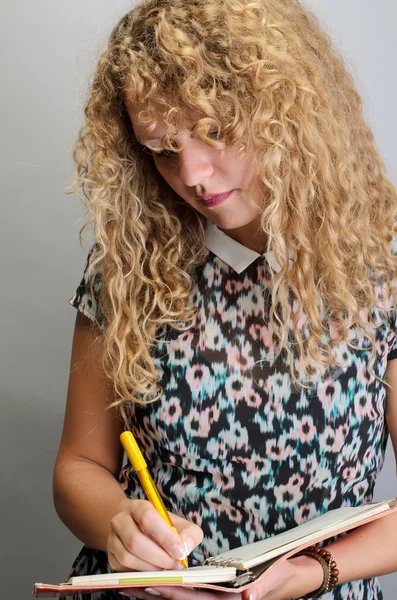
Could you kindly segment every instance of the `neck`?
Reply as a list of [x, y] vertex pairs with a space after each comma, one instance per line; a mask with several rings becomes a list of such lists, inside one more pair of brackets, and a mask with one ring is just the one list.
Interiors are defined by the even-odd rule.
[[259, 230], [259, 226], [257, 220], [254, 220], [246, 225], [235, 229], [221, 229], [225, 234], [246, 247], [261, 254], [265, 252], [267, 248], [267, 240], [268, 236], [264, 232]]

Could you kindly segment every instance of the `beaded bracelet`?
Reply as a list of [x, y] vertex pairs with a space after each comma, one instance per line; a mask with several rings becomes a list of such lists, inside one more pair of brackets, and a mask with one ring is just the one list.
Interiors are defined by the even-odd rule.
[[338, 581], [338, 577], [339, 573], [336, 562], [334, 561], [331, 553], [327, 550], [318, 546], [311, 546], [293, 556], [309, 556], [316, 559], [322, 566], [324, 574], [324, 579], [322, 585], [316, 590], [302, 597], [302, 600], [304, 599], [317, 598], [331, 591], [336, 585]]

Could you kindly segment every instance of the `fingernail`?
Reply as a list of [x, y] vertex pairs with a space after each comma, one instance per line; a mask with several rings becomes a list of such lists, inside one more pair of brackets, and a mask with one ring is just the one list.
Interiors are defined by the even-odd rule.
[[257, 596], [257, 592], [256, 591], [252, 591], [249, 596], [249, 600], [256, 600]]
[[184, 543], [185, 550], [186, 552], [186, 556], [187, 556], [192, 552], [195, 547], [195, 544], [192, 538], [188, 538]]
[[174, 544], [171, 548], [172, 554], [176, 559], [180, 560], [186, 558], [186, 552], [184, 547], [178, 544]]
[[161, 596], [161, 594], [157, 591], [151, 588], [145, 588], [144, 591], [152, 595], [157, 596]]

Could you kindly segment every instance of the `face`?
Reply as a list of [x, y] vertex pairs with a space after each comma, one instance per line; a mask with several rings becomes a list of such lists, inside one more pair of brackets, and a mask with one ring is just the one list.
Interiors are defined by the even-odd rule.
[[[161, 151], [161, 138], [165, 131], [165, 126], [159, 122], [147, 143], [158, 151], [151, 150], [155, 166], [168, 185], [188, 204], [228, 234], [247, 246], [252, 245], [252, 236], [258, 225], [263, 201], [261, 187], [255, 173], [253, 157], [248, 154], [238, 155], [236, 150], [232, 147], [224, 149], [213, 148], [198, 137], [193, 137], [187, 127], [180, 127], [174, 140], [180, 150], [179, 155]], [[126, 92], [126, 105], [137, 140], [143, 144], [145, 126], [139, 122], [138, 113], [145, 108], [143, 104], [133, 101]], [[255, 200], [256, 208], [252, 206], [250, 200]]]

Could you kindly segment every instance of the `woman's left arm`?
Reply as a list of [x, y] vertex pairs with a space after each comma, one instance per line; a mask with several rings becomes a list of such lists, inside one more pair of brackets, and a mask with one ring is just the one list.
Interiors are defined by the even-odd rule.
[[[342, 538], [328, 546], [336, 561], [340, 572], [339, 578], [342, 583], [348, 581], [386, 574], [397, 571], [397, 513], [372, 522], [359, 528], [349, 535]], [[397, 359], [392, 359], [388, 364], [386, 378], [391, 387], [387, 391], [386, 420], [397, 461]]]
[[[387, 574], [397, 570], [397, 512], [389, 516], [374, 521], [357, 529], [348, 535], [327, 546], [337, 563], [340, 574], [338, 579], [341, 583], [349, 581]], [[392, 359], [388, 364], [386, 379], [391, 387], [387, 391], [386, 420], [396, 459], [397, 461], [397, 359]]]

